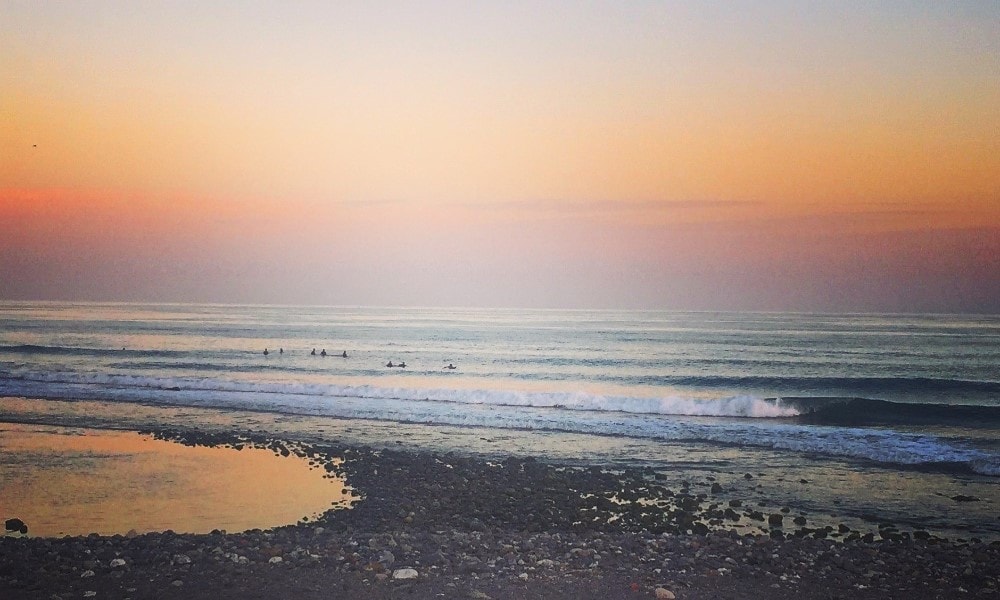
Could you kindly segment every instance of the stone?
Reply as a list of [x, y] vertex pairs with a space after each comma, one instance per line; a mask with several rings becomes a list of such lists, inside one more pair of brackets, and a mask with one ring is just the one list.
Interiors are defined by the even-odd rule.
[[126, 561], [121, 558], [116, 558], [111, 560], [109, 564], [110, 568], [118, 568], [126, 566]]
[[22, 534], [26, 534], [28, 530], [27, 526], [21, 519], [17, 518], [13, 518], [5, 520], [5, 528], [7, 531], [18, 532]]
[[661, 587], [657, 587], [654, 591], [655, 597], [658, 600], [671, 600], [675, 599], [675, 595], [670, 591], [665, 588]]
[[269, 564], [279, 564], [283, 562], [283, 558], [280, 556], [272, 556], [268, 561]]
[[96, 573], [92, 570], [87, 570], [81, 573], [80, 577], [83, 578], [87, 578], [94, 577]]
[[392, 578], [395, 580], [401, 580], [414, 579], [418, 577], [419, 573], [415, 569], [411, 568], [401, 568], [393, 571]]
[[783, 520], [783, 516], [779, 513], [775, 513], [768, 516], [768, 523], [773, 526], [782, 526]]
[[526, 572], [523, 572], [518, 575], [518, 579], [522, 581], [526, 581], [530, 578]]
[[97, 593], [96, 591], [85, 591], [83, 595], [86, 598], [94, 597], [98, 594]]
[[392, 552], [386, 550], [381, 553], [379, 557], [378, 562], [387, 567], [389, 567], [393, 565], [395, 561], [395, 557]]
[[175, 564], [180, 565], [191, 564], [191, 558], [185, 554], [175, 554], [172, 561]]

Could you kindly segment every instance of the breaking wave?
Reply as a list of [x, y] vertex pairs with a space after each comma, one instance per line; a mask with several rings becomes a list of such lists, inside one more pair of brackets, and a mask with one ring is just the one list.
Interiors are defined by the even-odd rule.
[[55, 390], [58, 386], [81, 386], [88, 396], [96, 394], [102, 399], [128, 399], [128, 393], [164, 392], [163, 401], [171, 401], [170, 392], [202, 392], [206, 404], [212, 404], [213, 393], [243, 393], [249, 396], [258, 395], [292, 396], [326, 398], [351, 398], [375, 400], [397, 400], [511, 407], [555, 408], [564, 410], [686, 416], [757, 418], [791, 417], [799, 414], [800, 409], [766, 399], [745, 395], [712, 399], [685, 397], [642, 397], [606, 396], [574, 392], [539, 392], [451, 389], [434, 389], [307, 383], [282, 383], [245, 382], [207, 378], [163, 378], [133, 375], [90, 373], [35, 372], [21, 375], [0, 375], [0, 392], [9, 394], [18, 389], [28, 390], [37, 395], [52, 397], [45, 389]]

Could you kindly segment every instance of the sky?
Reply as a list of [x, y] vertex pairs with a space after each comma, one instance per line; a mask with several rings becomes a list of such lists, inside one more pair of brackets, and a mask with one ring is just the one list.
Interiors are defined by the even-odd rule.
[[78, 300], [366, 305], [811, 311], [1000, 313], [1000, 2], [733, 1], [533, 2], [48, 2], [4, 0], [0, 2], [0, 300]]

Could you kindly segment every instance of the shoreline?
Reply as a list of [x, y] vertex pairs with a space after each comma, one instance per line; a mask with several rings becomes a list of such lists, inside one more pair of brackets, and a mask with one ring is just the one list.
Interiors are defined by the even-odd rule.
[[[0, 538], [0, 597], [19, 598], [122, 597], [194, 598], [337, 597], [554, 598], [653, 598], [659, 587], [681, 598], [718, 598], [885, 597], [936, 598], [966, 593], [971, 597], [999, 597], [1000, 544], [950, 541], [900, 530], [888, 523], [880, 524], [878, 536], [798, 524], [779, 506], [753, 506], [727, 498], [727, 487], [706, 479], [691, 481], [685, 488], [667, 487], [652, 469], [630, 468], [568, 467], [538, 459], [511, 457], [498, 461], [458, 454], [329, 442], [301, 442], [267, 434], [156, 428], [145, 432], [180, 443], [215, 446], [252, 445], [305, 456], [344, 477], [360, 499], [348, 510], [328, 510], [320, 518], [262, 531], [192, 535], [167, 532], [128, 536], [58, 538]], [[764, 524], [776, 534], [749, 536], [730, 530], [712, 531], [712, 524], [738, 521]]]
[[[49, 400], [0, 396], [0, 423], [124, 431], [178, 428], [186, 431], [235, 437], [246, 434], [301, 443], [400, 450], [421, 454], [457, 454], [500, 463], [508, 457], [532, 457], [564, 468], [653, 469], [659, 484], [678, 490], [697, 480], [707, 490], [714, 481], [726, 487], [727, 497], [755, 505], [762, 501], [791, 510], [789, 517], [806, 516], [810, 527], [847, 525], [851, 530], [880, 536], [880, 526], [891, 522], [902, 532], [924, 530], [937, 537], [958, 541], [1000, 541], [1000, 521], [996, 517], [997, 497], [994, 478], [949, 470], [814, 457], [806, 453], [783, 453], [729, 444], [697, 444], [546, 430], [494, 429], [473, 425], [409, 424], [389, 421], [293, 415], [272, 412], [223, 410], [197, 407], [179, 407], [83, 400]], [[765, 523], [753, 533], [769, 533], [770, 525]], [[748, 472], [754, 475], [753, 481], [743, 479]], [[830, 537], [843, 537], [837, 530]]]

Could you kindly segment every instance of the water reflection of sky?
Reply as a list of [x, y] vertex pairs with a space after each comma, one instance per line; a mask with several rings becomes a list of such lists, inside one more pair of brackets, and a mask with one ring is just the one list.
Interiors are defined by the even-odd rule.
[[324, 469], [310, 467], [307, 461], [296, 457], [277, 457], [269, 450], [191, 447], [129, 432], [26, 425], [1, 424], [0, 439], [0, 518], [22, 518], [33, 536], [83, 535], [95, 532], [105, 534], [170, 530], [200, 534], [215, 529], [234, 531], [291, 524], [306, 516], [312, 517], [347, 499], [342, 480], [325, 477]]

